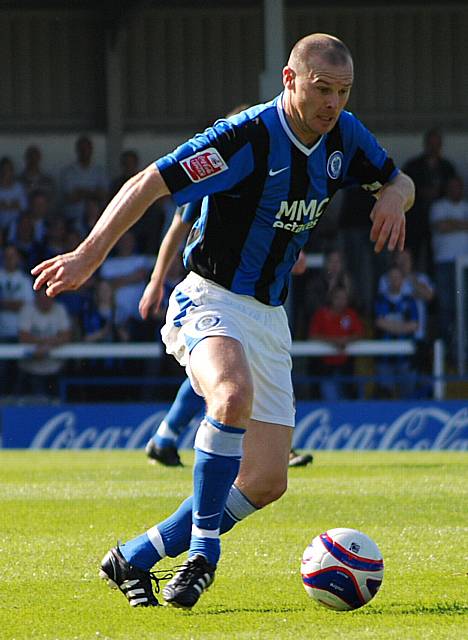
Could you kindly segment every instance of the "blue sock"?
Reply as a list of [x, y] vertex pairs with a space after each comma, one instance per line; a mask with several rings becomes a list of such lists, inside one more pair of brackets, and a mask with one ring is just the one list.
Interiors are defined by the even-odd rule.
[[131, 564], [143, 570], [148, 570], [166, 554], [161, 555], [156, 548], [150, 539], [147, 532], [146, 532], [118, 547], [126, 560]]
[[181, 385], [168, 413], [167, 414], [153, 437], [155, 444], [159, 447], [176, 446], [178, 436], [183, 432], [193, 418], [204, 410], [204, 399], [195, 392], [192, 387], [188, 378]]
[[210, 563], [216, 565], [220, 555], [220, 526], [230, 488], [238, 473], [242, 454], [242, 444], [245, 430], [225, 425], [206, 415], [198, 430], [195, 441], [195, 462], [193, 472], [194, 491], [192, 506], [192, 526], [189, 558], [201, 553]]
[[159, 530], [164, 546], [166, 552], [169, 557], [175, 557], [188, 550], [190, 543], [190, 537], [192, 521], [192, 496], [183, 501], [177, 510], [166, 519], [157, 525], [157, 529]]
[[[128, 562], [142, 569], [148, 570], [159, 560], [166, 555], [173, 558], [188, 550], [191, 536], [193, 500], [189, 496], [172, 515], [142, 535], [120, 546], [121, 551]], [[236, 486], [232, 485], [229, 492], [220, 526], [220, 534], [230, 531], [237, 523], [258, 510]]]

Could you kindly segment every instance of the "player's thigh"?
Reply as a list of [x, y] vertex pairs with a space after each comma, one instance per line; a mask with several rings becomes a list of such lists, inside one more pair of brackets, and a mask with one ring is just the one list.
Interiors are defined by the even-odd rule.
[[251, 502], [257, 506], [261, 507], [279, 498], [287, 488], [287, 480], [289, 456], [293, 431], [293, 427], [251, 420], [244, 441], [244, 451], [239, 473], [235, 483]]
[[205, 397], [219, 385], [230, 381], [243, 386], [252, 387], [252, 379], [250, 369], [243, 346], [238, 340], [225, 336], [213, 336], [204, 338], [195, 346], [190, 355], [190, 369], [197, 380]]
[[[238, 340], [225, 336], [211, 336], [203, 339], [195, 346], [190, 355], [190, 370], [204, 396], [209, 410], [211, 405], [221, 405], [220, 410], [225, 406], [227, 411], [234, 411], [238, 409], [241, 416], [246, 420], [250, 419], [253, 395], [253, 384], [251, 372], [243, 346]], [[229, 405], [234, 405], [231, 410]]]

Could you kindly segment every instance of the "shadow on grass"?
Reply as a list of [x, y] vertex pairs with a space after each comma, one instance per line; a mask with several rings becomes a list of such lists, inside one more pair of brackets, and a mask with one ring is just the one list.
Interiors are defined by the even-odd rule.
[[356, 613], [363, 615], [378, 615], [385, 614], [396, 615], [401, 614], [408, 615], [423, 615], [427, 614], [432, 615], [468, 615], [468, 604], [457, 602], [438, 602], [433, 604], [427, 604], [415, 603], [410, 605], [406, 604], [391, 604], [385, 607], [372, 607], [359, 609]]
[[[375, 615], [446, 615], [451, 616], [468, 614], [468, 605], [460, 602], [455, 602], [449, 603], [441, 602], [432, 604], [391, 604], [384, 607], [364, 607], [351, 613], [354, 615], [377, 616]], [[305, 612], [307, 607], [303, 606], [299, 607], [243, 607], [223, 607], [210, 610], [198, 611], [185, 611], [184, 613], [188, 615], [199, 615], [203, 616], [247, 613], [258, 614], [281, 614]]]
[[212, 610], [200, 612], [192, 611], [192, 615], [213, 615], [228, 614], [232, 613], [237, 614], [242, 613], [265, 614], [292, 613], [303, 612], [307, 609], [304, 605], [303, 607], [245, 607], [219, 608]]

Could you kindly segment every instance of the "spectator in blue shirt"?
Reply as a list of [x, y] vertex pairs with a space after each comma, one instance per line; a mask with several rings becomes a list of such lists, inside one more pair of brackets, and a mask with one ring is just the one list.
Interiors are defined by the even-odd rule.
[[[411, 296], [404, 293], [403, 285], [404, 281], [404, 275], [398, 267], [393, 267], [387, 272], [388, 284], [388, 289], [386, 293], [381, 293], [377, 298], [375, 307], [376, 325], [381, 338], [385, 340], [414, 339], [419, 326], [418, 310], [415, 299]], [[413, 397], [415, 384], [415, 376], [412, 364], [412, 357], [405, 355], [398, 355], [394, 356], [384, 356], [377, 359], [378, 390], [377, 395], [381, 397], [391, 397], [409, 398]]]

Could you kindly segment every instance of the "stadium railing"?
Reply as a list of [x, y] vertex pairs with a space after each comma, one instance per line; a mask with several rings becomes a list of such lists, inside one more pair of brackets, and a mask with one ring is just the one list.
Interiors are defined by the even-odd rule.
[[[319, 357], [344, 353], [353, 356], [362, 356], [366, 357], [385, 356], [414, 355], [415, 351], [415, 344], [409, 340], [384, 341], [378, 340], [362, 340], [356, 341], [346, 347], [344, 352], [339, 351], [333, 346], [321, 341], [311, 340], [309, 341], [293, 341], [291, 351], [292, 357]], [[117, 343], [93, 344], [76, 342], [68, 344], [52, 349], [49, 353], [50, 357], [61, 359], [105, 359], [110, 358], [133, 359], [153, 359], [163, 356], [163, 346], [158, 343]], [[434, 342], [432, 369], [433, 389], [433, 398], [439, 400], [445, 398], [444, 363], [444, 345], [440, 339]], [[35, 345], [10, 344], [0, 344], [0, 360], [19, 360], [33, 357]]]

